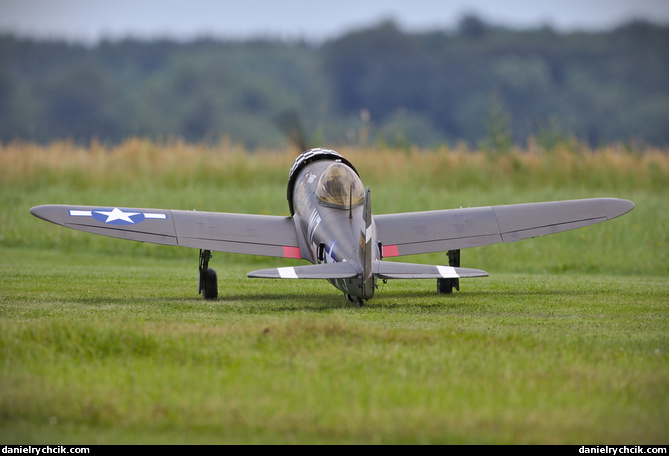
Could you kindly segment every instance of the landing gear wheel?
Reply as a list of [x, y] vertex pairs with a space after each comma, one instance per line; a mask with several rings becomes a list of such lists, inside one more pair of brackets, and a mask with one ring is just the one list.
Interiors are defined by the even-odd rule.
[[218, 295], [217, 286], [217, 275], [215, 270], [209, 267], [204, 274], [204, 282], [202, 292], [204, 299], [211, 300], [216, 299]]
[[212, 255], [210, 250], [200, 250], [199, 281], [198, 288], [198, 292], [202, 294], [204, 299], [216, 299], [218, 295], [217, 286], [217, 278], [216, 271], [213, 269], [208, 267], [208, 263]]

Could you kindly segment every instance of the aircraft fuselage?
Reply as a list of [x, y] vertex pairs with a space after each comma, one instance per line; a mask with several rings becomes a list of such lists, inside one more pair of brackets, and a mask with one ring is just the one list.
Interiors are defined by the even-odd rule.
[[[359, 278], [341, 279], [328, 279], [333, 285], [344, 293], [349, 299], [358, 301], [370, 299], [373, 295], [375, 284], [371, 274], [365, 277], [365, 256], [369, 255], [372, 262], [381, 258], [376, 238], [373, 220], [368, 224], [365, 218], [365, 200], [370, 197], [365, 195], [362, 184], [355, 170], [339, 160], [327, 158], [311, 162], [299, 169], [293, 180], [292, 206], [294, 210], [293, 216], [303, 258], [315, 264], [347, 262], [359, 272]], [[333, 185], [333, 189], [325, 189], [328, 183]], [[332, 179], [330, 174], [343, 174]], [[366, 251], [371, 247], [371, 252]]]

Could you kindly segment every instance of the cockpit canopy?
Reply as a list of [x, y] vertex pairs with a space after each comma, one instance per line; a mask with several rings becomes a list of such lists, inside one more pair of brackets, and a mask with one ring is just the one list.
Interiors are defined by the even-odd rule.
[[343, 163], [337, 162], [328, 166], [321, 176], [316, 191], [317, 196], [326, 204], [337, 207], [346, 207], [353, 206], [361, 203], [364, 199], [364, 191], [362, 182], [354, 170]]

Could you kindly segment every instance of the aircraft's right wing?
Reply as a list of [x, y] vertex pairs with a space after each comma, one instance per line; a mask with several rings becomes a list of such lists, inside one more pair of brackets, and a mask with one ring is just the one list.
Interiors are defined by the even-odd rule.
[[609, 198], [589, 199], [470, 208], [380, 215], [374, 215], [378, 240], [383, 244], [383, 255], [387, 257], [453, 250], [499, 243], [513, 242], [528, 238], [546, 235], [599, 223], [625, 214], [634, 207], [634, 203], [628, 200]]

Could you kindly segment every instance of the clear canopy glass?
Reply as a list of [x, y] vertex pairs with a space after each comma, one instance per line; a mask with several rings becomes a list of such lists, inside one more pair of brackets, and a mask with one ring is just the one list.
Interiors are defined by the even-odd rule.
[[317, 196], [326, 204], [338, 207], [347, 207], [359, 204], [364, 200], [364, 192], [363, 185], [357, 174], [348, 166], [342, 163], [333, 163], [324, 171], [320, 178], [316, 192]]

